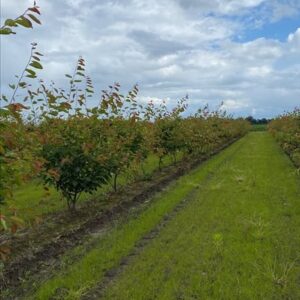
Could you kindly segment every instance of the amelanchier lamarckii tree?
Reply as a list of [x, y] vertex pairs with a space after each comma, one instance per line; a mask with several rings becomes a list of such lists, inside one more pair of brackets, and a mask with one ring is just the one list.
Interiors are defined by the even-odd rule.
[[269, 130], [277, 140], [283, 149], [291, 158], [297, 167], [299, 168], [298, 171], [300, 171], [300, 108], [295, 108], [294, 112], [284, 114], [281, 116], [273, 120], [269, 125]]

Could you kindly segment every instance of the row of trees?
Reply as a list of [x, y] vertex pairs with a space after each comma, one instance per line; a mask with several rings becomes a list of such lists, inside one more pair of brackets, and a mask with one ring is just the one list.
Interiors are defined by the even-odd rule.
[[300, 167], [300, 109], [296, 108], [293, 112], [285, 114], [272, 121], [269, 125], [269, 129], [272, 134], [280, 144], [284, 151], [289, 155], [296, 165], [296, 166]]
[[[222, 145], [244, 134], [248, 129], [248, 122], [241, 120], [234, 120], [219, 110], [212, 112], [206, 107], [187, 119], [181, 117], [187, 106], [187, 97], [181, 99], [173, 109], [169, 110], [164, 102], [157, 106], [152, 102], [143, 105], [137, 101], [138, 89], [137, 85], [125, 96], [120, 91], [120, 85], [116, 83], [103, 91], [97, 105], [90, 105], [95, 99], [93, 82], [85, 70], [85, 62], [83, 58], [78, 59], [73, 74], [66, 74], [68, 88], [59, 88], [52, 82], [48, 84], [38, 77], [38, 71], [43, 69], [43, 56], [37, 49], [37, 44], [32, 42], [30, 56], [24, 69], [13, 84], [9, 84], [11, 95], [1, 95], [0, 100], [0, 205], [13, 196], [13, 190], [20, 184], [38, 178], [47, 186], [53, 186], [62, 193], [70, 209], [74, 209], [80, 195], [84, 192], [92, 193], [103, 185], [111, 182], [116, 191], [119, 175], [134, 164], [141, 167], [149, 155], [153, 153], [157, 156], [159, 169], [166, 155], [172, 156], [175, 163], [179, 152], [187, 159], [208, 154]], [[39, 18], [40, 10], [35, 1], [33, 6], [29, 8], [21, 15], [14, 19], [7, 19], [0, 29], [0, 34], [11, 35], [16, 27], [31, 28], [33, 23], [41, 24]], [[0, 220], [3, 228], [15, 232], [21, 220], [15, 216], [8, 218], [0, 213]]]
[[[101, 100], [97, 106], [89, 107], [86, 103], [88, 93], [93, 93], [93, 87], [90, 79], [85, 74], [85, 62], [81, 57], [78, 62], [75, 74], [70, 80], [70, 89], [67, 91], [47, 86], [43, 83], [34, 91], [26, 89], [32, 103], [28, 107], [19, 102], [9, 104], [1, 109], [1, 171], [3, 175], [0, 180], [2, 201], [7, 196], [14, 186], [20, 181], [31, 180], [35, 177], [41, 178], [45, 185], [51, 185], [60, 191], [67, 201], [69, 208], [74, 209], [76, 203], [82, 192], [92, 192], [96, 190], [102, 185], [112, 181], [115, 191], [117, 187], [117, 177], [133, 164], [141, 166], [150, 153], [154, 153], [158, 159], [158, 164], [160, 168], [164, 158], [168, 155], [172, 156], [175, 163], [179, 152], [186, 157], [194, 157], [208, 154], [225, 143], [245, 133], [248, 128], [248, 123], [243, 120], [233, 120], [220, 111], [211, 112], [206, 108], [187, 118], [182, 118], [181, 114], [186, 108], [186, 98], [180, 99], [174, 109], [168, 110], [164, 103], [157, 107], [150, 101], [147, 105], [142, 105], [137, 102], [138, 87], [136, 86], [125, 96], [121, 94], [119, 84], [115, 84], [106, 91], [102, 92]], [[87, 87], [83, 89], [78, 86], [85, 82]], [[83, 79], [73, 79], [80, 75]]]
[[252, 116], [248, 116], [247, 118], [246, 116], [246, 120], [250, 122], [253, 125], [267, 125], [270, 121], [271, 123], [272, 119], [260, 118], [262, 119], [257, 119]]

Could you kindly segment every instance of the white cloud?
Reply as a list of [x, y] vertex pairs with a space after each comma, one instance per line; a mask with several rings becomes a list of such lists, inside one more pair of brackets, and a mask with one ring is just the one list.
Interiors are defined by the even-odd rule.
[[249, 107], [249, 104], [244, 101], [245, 100], [231, 99], [226, 99], [222, 101], [224, 102], [223, 103], [222, 108], [229, 111], [240, 110], [240, 109]]
[[232, 0], [228, 1], [220, 1], [219, 4], [219, 8], [221, 12], [227, 13], [227, 14], [240, 12], [242, 9], [246, 9], [256, 7], [266, 1], [264, 0], [248, 0], [244, 1], [236, 0]]
[[253, 77], [266, 77], [270, 75], [272, 71], [272, 69], [268, 66], [261, 66], [257, 67], [250, 67], [248, 70], [248, 74]]
[[148, 104], [150, 102], [151, 102], [155, 105], [159, 105], [163, 103], [167, 104], [172, 100], [169, 97], [165, 98], [152, 97], [148, 96], [142, 96], [137, 99], [143, 103]]
[[164, 67], [158, 70], [161, 72], [161, 73], [163, 77], [169, 77], [173, 75], [176, 75], [182, 71], [180, 67], [176, 65], [170, 65], [166, 67]]
[[295, 33], [293, 33], [289, 34], [288, 38], [288, 42], [291, 44], [294, 49], [294, 50], [298, 50], [299, 52], [300, 48], [300, 28], [298, 28]]
[[292, 17], [298, 14], [299, 12], [300, 6], [300, 2], [297, 0], [276, 0], [271, 3], [272, 12], [272, 16], [271, 20], [274, 22], [275, 22], [285, 17]]

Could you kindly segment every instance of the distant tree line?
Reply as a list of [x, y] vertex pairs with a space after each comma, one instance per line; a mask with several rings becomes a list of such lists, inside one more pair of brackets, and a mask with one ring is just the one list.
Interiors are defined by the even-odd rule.
[[268, 124], [273, 120], [271, 119], [262, 118], [260, 119], [255, 119], [254, 117], [250, 116], [246, 117], [245, 119], [248, 121], [253, 125], [264, 125]]

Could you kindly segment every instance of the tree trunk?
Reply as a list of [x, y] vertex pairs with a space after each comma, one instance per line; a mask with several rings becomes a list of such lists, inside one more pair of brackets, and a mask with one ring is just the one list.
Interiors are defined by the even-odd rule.
[[71, 210], [71, 200], [69, 199], [67, 199], [67, 202], [68, 210]]
[[146, 174], [145, 167], [144, 166], [144, 162], [141, 163], [141, 169], [144, 177]]
[[117, 181], [118, 173], [115, 173], [114, 176], [113, 187], [115, 193], [117, 190]]
[[69, 211], [73, 212], [76, 211], [76, 204], [78, 195], [76, 192], [74, 195], [70, 195], [67, 200], [68, 207]]
[[173, 161], [176, 166], [177, 163], [177, 159], [176, 152], [174, 152], [173, 155]]
[[159, 171], [161, 171], [162, 167], [161, 169], [162, 161], [162, 157], [159, 157]]

